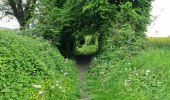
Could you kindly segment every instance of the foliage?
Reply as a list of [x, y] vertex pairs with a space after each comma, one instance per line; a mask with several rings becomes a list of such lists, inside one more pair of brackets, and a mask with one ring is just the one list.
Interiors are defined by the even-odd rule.
[[[62, 54], [67, 57], [67, 56], [82, 55], [86, 55], [97, 52], [97, 56], [93, 58], [88, 74], [88, 88], [91, 99], [100, 100], [109, 100], [115, 98], [119, 100], [131, 100], [135, 99], [144, 100], [168, 98], [169, 89], [165, 88], [169, 83], [168, 79], [170, 75], [168, 71], [168, 62], [166, 59], [170, 56], [167, 49], [160, 50], [151, 48], [148, 50], [141, 52], [146, 46], [145, 32], [149, 21], [151, 5], [151, 0], [40, 0], [37, 4], [34, 16], [31, 20], [31, 29], [28, 30], [29, 34], [34, 34], [38, 36], [42, 36], [54, 45], [58, 47]], [[2, 80], [0, 90], [3, 96], [2, 99], [18, 98], [20, 99], [33, 97], [31, 99], [58, 99], [65, 100], [76, 99], [76, 78], [74, 66], [74, 63], [65, 59], [50, 45], [42, 39], [33, 39], [29, 37], [25, 37], [20, 35], [6, 34], [2, 31], [0, 41], [1, 48], [0, 53], [1, 54], [0, 63], [3, 73], [1, 74]], [[90, 36], [97, 36], [95, 43], [91, 45], [91, 40], [95, 40]], [[79, 43], [83, 37], [84, 39], [84, 43]], [[154, 56], [156, 52], [159, 56]], [[165, 54], [168, 56], [163, 56]], [[9, 84], [13, 83], [13, 85]]]
[[77, 39], [78, 44], [77, 42], [76, 47], [77, 45], [75, 52], [76, 55], [91, 55], [96, 53], [98, 49], [98, 35], [87, 35], [89, 36], [85, 36], [82, 38], [77, 38], [81, 40], [78, 41]]
[[[129, 0], [118, 1], [98, 0], [92, 0], [88, 1], [82, 0], [67, 0], [63, 1], [55, 0], [50, 1], [48, 0], [41, 0], [43, 1], [39, 2], [37, 7], [38, 11], [35, 15], [35, 18], [33, 18], [33, 29], [31, 33], [32, 33], [43, 36], [46, 39], [50, 40], [54, 44], [58, 46], [59, 46], [60, 50], [63, 54], [67, 56], [71, 56], [74, 55], [74, 51], [77, 46], [76, 43], [78, 39], [75, 37], [83, 37], [83, 35], [98, 34], [99, 32], [99, 50], [104, 50], [104, 46], [107, 39], [116, 35], [120, 36], [119, 32], [113, 33], [117, 30], [127, 25], [127, 30], [131, 30], [135, 31], [132, 33], [134, 33], [132, 37], [136, 37], [138, 38], [134, 41], [140, 41], [142, 45], [143, 44], [145, 40], [144, 39], [144, 33], [146, 29], [146, 27], [149, 22], [149, 13], [151, 4], [151, 0], [133, 0], [135, 1]], [[109, 46], [111, 46], [112, 42]], [[138, 45], [137, 43], [136, 46]]]
[[[73, 48], [74, 41], [72, 41], [76, 38], [70, 33], [73, 33], [76, 27], [77, 23], [75, 23], [78, 19], [77, 20], [77, 16], [79, 16], [79, 13], [76, 13], [81, 9], [77, 9], [80, 4], [81, 0], [77, 1], [78, 0], [66, 0], [62, 2], [63, 1], [57, 0], [42, 0], [42, 1], [38, 3], [37, 9], [38, 9], [37, 13], [34, 15], [33, 22], [37, 22], [36, 23], [32, 23], [32, 28], [30, 33], [37, 34], [35, 35], [41, 36], [50, 41], [55, 45], [57, 46], [60, 44], [62, 45], [59, 45], [64, 47], [60, 47], [60, 49], [64, 49], [70, 54], [69, 52], [73, 52]], [[62, 52], [64, 51], [62, 50], [61, 50]]]
[[[149, 16], [150, 16], [149, 12], [151, 7], [151, 0], [135, 0], [133, 1], [129, 0], [125, 0], [117, 2], [107, 2], [107, 0], [91, 0], [86, 6], [84, 12], [93, 12], [94, 10], [94, 15], [98, 14], [101, 19], [101, 26], [98, 30], [100, 34], [99, 44], [100, 50], [99, 48], [98, 56], [93, 59], [88, 74], [89, 81], [88, 85], [89, 91], [91, 95], [91, 99], [98, 100], [110, 100], [111, 98], [115, 98], [119, 100], [125, 99], [130, 100], [134, 99], [139, 98], [139, 100], [144, 100], [157, 99], [161, 92], [155, 92], [155, 90], [152, 90], [152, 82], [158, 81], [158, 85], [155, 85], [155, 89], [163, 88], [160, 91], [164, 91], [162, 81], [166, 80], [166, 77], [162, 76], [158, 77], [157, 74], [153, 72], [153, 76], [149, 76], [151, 78], [146, 79], [148, 76], [144, 76], [146, 70], [150, 70], [152, 66], [148, 65], [148, 66], [139, 65], [142, 59], [143, 61], [142, 65], [145, 62], [142, 57], [146, 57], [141, 54], [139, 58], [136, 54], [140, 53], [146, 46], [145, 32], [150, 20]], [[132, 86], [128, 91], [124, 84], [130, 85], [129, 78], [134, 82]], [[137, 61], [134, 69], [128, 64], [131, 63], [136, 59], [141, 59]], [[133, 71], [134, 73], [139, 70], [139, 77], [133, 77]], [[129, 71], [125, 70], [128, 65], [131, 69]], [[144, 90], [146, 85], [150, 90]], [[156, 79], [151, 77], [157, 77]], [[154, 97], [156, 93], [157, 97]], [[160, 79], [163, 77], [165, 79]], [[150, 95], [145, 95], [148, 93]], [[160, 86], [159, 84], [160, 81]]]
[[75, 66], [74, 62], [63, 58], [58, 50], [52, 46], [46, 41], [40, 38], [35, 37], [31, 37], [19, 35], [18, 36], [16, 32], [10, 31], [0, 31], [0, 86], [0, 99], [2, 100], [11, 99], [22, 100], [20, 99], [29, 100], [35, 100], [39, 99], [44, 100], [44, 99], [49, 100], [74, 100], [76, 99], [77, 91], [76, 84], [77, 86], [77, 78], [76, 73]]
[[[98, 56], [98, 58], [94, 58], [92, 64], [91, 62], [91, 66], [96, 66], [90, 68], [88, 77], [89, 79], [88, 87], [90, 91], [89, 91], [91, 95], [91, 99], [98, 100], [109, 100], [112, 98], [116, 98], [116, 100], [149, 100], [153, 99], [156, 100], [161, 100], [159, 99], [167, 100], [170, 98], [169, 83], [170, 83], [169, 79], [170, 75], [169, 68], [169, 60], [170, 54], [169, 47], [170, 49], [169, 42], [170, 44], [169, 38], [149, 38], [149, 42], [148, 42], [150, 47], [141, 52], [137, 55], [130, 58], [124, 58], [120, 59], [122, 55], [121, 49], [117, 50], [113, 53], [107, 51], [102, 55]], [[109, 60], [108, 56], [110, 55], [112, 56]]]

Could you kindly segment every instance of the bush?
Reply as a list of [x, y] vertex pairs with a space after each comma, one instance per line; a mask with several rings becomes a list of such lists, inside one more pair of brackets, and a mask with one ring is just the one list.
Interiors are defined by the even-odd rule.
[[46, 41], [40, 38], [23, 36], [21, 35], [17, 35], [16, 32], [10, 31], [0, 31], [0, 86], [0, 99], [4, 100], [9, 99], [15, 99], [19, 100], [23, 99], [28, 100], [42, 99], [53, 100], [68, 100], [68, 99], [72, 100], [76, 99], [77, 90], [76, 85], [76, 79], [77, 81], [75, 66], [74, 62], [63, 58], [57, 48], [55, 48], [52, 46]]

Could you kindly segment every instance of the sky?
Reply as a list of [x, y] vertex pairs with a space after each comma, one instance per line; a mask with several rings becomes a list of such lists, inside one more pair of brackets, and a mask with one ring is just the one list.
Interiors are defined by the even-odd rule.
[[165, 37], [170, 36], [170, 8], [169, 3], [170, 5], [170, 0], [155, 0], [152, 4], [152, 9], [151, 13], [153, 22], [152, 20], [151, 25], [149, 25], [148, 29], [147, 36], [154, 37]]
[[[147, 36], [152, 37], [165, 37], [170, 36], [170, 28], [169, 30], [170, 26], [170, 8], [169, 3], [170, 5], [170, 0], [154, 0], [154, 2], [152, 4], [152, 12], [151, 10], [152, 20], [153, 20], [149, 26], [148, 27], [148, 31], [146, 33]], [[16, 19], [12, 19], [12, 20], [6, 17], [6, 18], [1, 19], [0, 22], [0, 27], [2, 27], [14, 29], [19, 28], [19, 25]]]
[[18, 29], [19, 27], [19, 25], [16, 19], [12, 18], [14, 19], [11, 19], [6, 17], [0, 20], [0, 27], [8, 28], [13, 29]]

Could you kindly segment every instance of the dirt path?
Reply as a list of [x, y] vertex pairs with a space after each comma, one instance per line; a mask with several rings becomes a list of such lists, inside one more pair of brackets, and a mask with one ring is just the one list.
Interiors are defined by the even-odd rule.
[[76, 60], [77, 62], [77, 66], [80, 72], [79, 76], [80, 88], [80, 96], [79, 100], [89, 100], [88, 95], [86, 88], [86, 73], [91, 60], [89, 59], [92, 57], [88, 56], [79, 56], [79, 58], [78, 56]]

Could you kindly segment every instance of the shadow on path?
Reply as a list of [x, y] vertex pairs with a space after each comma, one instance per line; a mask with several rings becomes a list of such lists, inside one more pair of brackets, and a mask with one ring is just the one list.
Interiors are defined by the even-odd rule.
[[76, 62], [77, 66], [81, 73], [82, 72], [88, 71], [87, 70], [90, 64], [91, 58], [91, 56], [77, 56], [76, 58]]
[[89, 100], [88, 95], [86, 88], [86, 73], [90, 64], [91, 60], [91, 56], [77, 56], [76, 59], [77, 68], [79, 69], [79, 77], [80, 91], [80, 96], [79, 100]]

